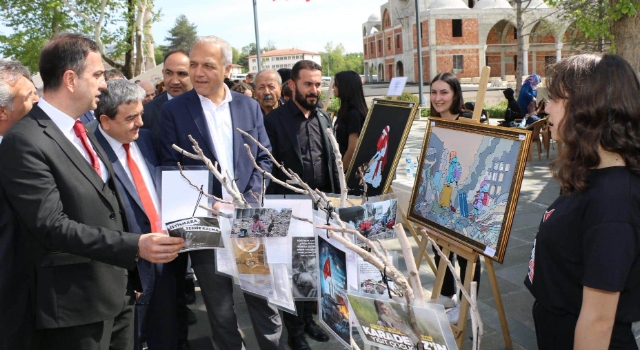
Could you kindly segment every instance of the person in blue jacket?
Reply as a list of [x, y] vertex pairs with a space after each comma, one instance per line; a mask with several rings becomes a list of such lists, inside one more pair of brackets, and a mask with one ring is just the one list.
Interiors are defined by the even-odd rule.
[[532, 100], [537, 97], [537, 86], [541, 81], [541, 77], [534, 73], [527, 78], [523, 84], [520, 90], [519, 96], [517, 101], [523, 114], [532, 113], [536, 108], [534, 105], [532, 111], [528, 111], [528, 107]]

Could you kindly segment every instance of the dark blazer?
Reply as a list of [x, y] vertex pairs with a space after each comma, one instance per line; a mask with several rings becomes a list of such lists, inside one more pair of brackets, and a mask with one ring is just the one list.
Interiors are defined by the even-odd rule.
[[[174, 337], [175, 319], [175, 306], [175, 286], [173, 295], [164, 293], [168, 289], [164, 286], [158, 289], [162, 295], [154, 296], [154, 287], [159, 283], [165, 283], [173, 285], [173, 273], [164, 270], [169, 264], [155, 264], [139, 258], [137, 266], [142, 289], [142, 293], [136, 301], [136, 349], [142, 348], [139, 340], [149, 337], [153, 338], [155, 344], [161, 343], [170, 344], [177, 341]], [[94, 132], [96, 138], [105, 151], [113, 166], [117, 188], [122, 198], [130, 232], [142, 234], [152, 232], [150, 222], [134, 184], [130, 179], [125, 170], [111, 146], [98, 127]], [[151, 132], [148, 130], [140, 129], [138, 138], [135, 142], [144, 158], [148, 169], [156, 184], [155, 171], [160, 162], [156, 152]], [[153, 307], [152, 313], [157, 316], [159, 312], [163, 312], [165, 317], [156, 317], [149, 319], [147, 310]], [[152, 295], [155, 300], [151, 305]]]
[[28, 248], [36, 276], [35, 307], [37, 328], [54, 328], [75, 326], [97, 322], [113, 318], [123, 310], [128, 276], [127, 269], [134, 270], [139, 235], [122, 231], [126, 224], [122, 202], [116, 190], [112, 167], [106, 155], [93, 135], [89, 133], [87, 137], [107, 168], [110, 177], [105, 184], [86, 160], [47, 115], [36, 105], [30, 113], [16, 123], [3, 139], [0, 151], [0, 183], [27, 234]]
[[[192, 143], [188, 138], [189, 134], [198, 142], [204, 153], [214, 163], [217, 158], [209, 129], [199, 97], [194, 89], [179, 96], [164, 104], [162, 111], [162, 137], [160, 141], [162, 165], [176, 166], [178, 161], [183, 165], [204, 165], [202, 161], [198, 161], [182, 156], [170, 147], [173, 143], [188, 151], [193, 152]], [[261, 193], [262, 181], [262, 174], [254, 167], [243, 144], [248, 145], [258, 164], [264, 171], [271, 172], [272, 162], [265, 152], [259, 149], [256, 144], [234, 129], [238, 128], [250, 134], [269, 150], [271, 149], [270, 143], [264, 128], [262, 112], [258, 103], [245, 95], [231, 91], [232, 99], [230, 106], [233, 131], [233, 148], [234, 172], [238, 188], [249, 202], [254, 198], [248, 192]], [[213, 194], [221, 197], [221, 184], [214, 178]]]
[[79, 118], [83, 124], [87, 125], [90, 122], [96, 120], [96, 118], [92, 112], [93, 111], [87, 111]]
[[30, 292], [30, 269], [28, 263], [25, 238], [14, 212], [7, 199], [4, 189], [0, 186], [0, 297], [0, 332], [0, 339], [6, 338], [15, 333], [25, 317], [29, 317], [26, 313]]
[[[265, 117], [265, 128], [273, 150], [273, 154], [276, 160], [295, 173], [299, 175], [303, 173], [303, 163], [300, 146], [297, 138], [298, 131], [295, 126], [291, 121], [293, 116], [291, 105], [295, 105], [291, 100], [274, 110]], [[317, 116], [320, 123], [325, 156], [328, 162], [328, 170], [331, 188], [330, 192], [335, 193], [339, 192], [339, 186], [337, 168], [335, 164], [335, 157], [331, 143], [326, 133], [326, 129], [331, 127], [330, 119], [327, 113], [319, 108], [317, 108]], [[284, 194], [291, 194], [295, 192], [274, 183], [270, 183], [267, 193]], [[278, 167], [274, 167], [272, 174], [278, 179], [284, 181], [289, 180]]]
[[158, 141], [161, 135], [161, 122], [162, 108], [163, 104], [168, 101], [168, 93], [165, 91], [157, 96], [152, 100], [143, 105], [144, 112], [142, 117], [144, 125], [141, 127], [145, 129], [151, 130], [153, 137], [154, 142], [158, 145]]

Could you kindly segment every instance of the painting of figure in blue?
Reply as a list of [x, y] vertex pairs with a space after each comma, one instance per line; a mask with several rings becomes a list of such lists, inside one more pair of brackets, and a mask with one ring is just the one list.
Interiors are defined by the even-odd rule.
[[[522, 154], [523, 138], [514, 137], [506, 138], [497, 137], [476, 132], [466, 132], [446, 126], [446, 122], [439, 127], [439, 123], [431, 127], [430, 133], [424, 139], [428, 142], [424, 146], [415, 188], [410, 205], [409, 215], [411, 219], [435, 228], [439, 231], [457, 234], [456, 238], [482, 251], [495, 251], [498, 247], [512, 198], [514, 175], [518, 171]], [[517, 178], [521, 181], [522, 174]], [[520, 185], [518, 181], [517, 191]]]

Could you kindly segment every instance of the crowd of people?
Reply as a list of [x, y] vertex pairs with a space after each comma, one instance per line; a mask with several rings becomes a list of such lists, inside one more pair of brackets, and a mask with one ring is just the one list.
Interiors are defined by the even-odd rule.
[[[191, 150], [193, 136], [209, 159], [217, 161], [224, 174], [228, 171], [247, 200], [262, 189], [262, 176], [242, 145], [247, 143], [259, 166], [281, 180], [287, 180], [264, 151], [235, 129], [245, 130], [312, 187], [331, 193], [339, 193], [338, 172], [327, 130], [333, 129], [345, 164], [351, 160], [368, 111], [359, 74], [349, 71], [335, 74], [334, 94], [342, 101], [334, 123], [319, 103], [323, 68], [313, 61], [301, 60], [289, 70], [266, 69], [237, 83], [228, 81], [231, 64], [231, 46], [216, 36], [200, 36], [189, 51], [171, 51], [164, 56], [163, 91], [157, 91], [149, 81], [130, 82], [116, 71], [105, 71], [96, 42], [81, 34], [62, 33], [53, 37], [40, 52], [41, 95], [37, 91], [26, 68], [16, 61], [0, 60], [0, 312], [0, 349], [188, 349], [188, 324], [194, 321], [186, 305], [195, 298], [189, 271], [195, 272], [207, 312], [212, 337], [219, 349], [245, 349], [234, 308], [232, 278], [216, 273], [216, 250], [202, 250], [179, 254], [184, 240], [162, 233], [156, 173], [157, 166], [198, 165], [202, 163], [173, 151], [172, 145]], [[640, 85], [631, 66], [616, 55], [577, 55], [551, 66], [546, 80], [551, 98], [545, 109], [553, 138], [567, 145], [550, 167], [563, 192], [542, 218], [525, 283], [535, 298], [533, 313], [540, 349], [637, 349], [631, 324], [640, 320], [640, 223], [638, 217], [640, 198], [640, 136]], [[287, 327], [291, 349], [311, 349], [305, 337], [328, 342], [329, 335], [313, 321], [315, 302], [296, 301], [297, 315], [281, 313], [264, 298], [243, 294], [260, 349], [283, 349], [282, 322]], [[431, 81], [431, 109], [433, 117], [453, 120], [469, 116], [456, 75], [440, 73]], [[455, 304], [453, 277], [445, 277], [441, 303]], [[216, 179], [211, 194], [226, 200], [230, 196]], [[287, 194], [292, 191], [272, 182], [266, 193]], [[507, 88], [505, 95], [514, 111], [518, 104]], [[474, 279], [479, 282], [480, 264], [476, 261]], [[532, 92], [540, 77], [529, 78]], [[467, 261], [458, 259], [464, 271]]]
[[[207, 310], [213, 340], [220, 349], [240, 349], [245, 348], [234, 309], [232, 279], [216, 273], [214, 249], [180, 254], [184, 241], [162, 233], [156, 170], [157, 166], [200, 165], [198, 161], [188, 159], [171, 149], [172, 144], [191, 149], [190, 134], [198, 141], [207, 157], [218, 162], [221, 170], [231, 172], [241, 193], [259, 192], [263, 180], [241, 144], [247, 142], [262, 169], [271, 172], [272, 164], [266, 154], [234, 129], [246, 130], [281, 161], [285, 160], [305, 181], [328, 192], [338, 192], [334, 154], [325, 129], [333, 124], [327, 113], [318, 106], [321, 86], [321, 67], [313, 61], [300, 61], [290, 70], [264, 70], [242, 82], [228, 82], [232, 49], [226, 41], [214, 36], [199, 37], [191, 49], [170, 51], [165, 55], [161, 90], [149, 81], [129, 82], [117, 69], [104, 69], [96, 43], [83, 35], [67, 33], [56, 35], [42, 50], [39, 69], [44, 84], [41, 93], [36, 90], [28, 70], [17, 61], [0, 60], [0, 207], [0, 259], [4, 272], [0, 276], [0, 349], [188, 349], [188, 326], [197, 320], [187, 305], [196, 299], [189, 270], [195, 272]], [[261, 297], [244, 294], [260, 349], [285, 349], [281, 339], [282, 323], [278, 310]], [[297, 316], [284, 313], [291, 349], [310, 349], [305, 335], [324, 342], [330, 338], [313, 320], [314, 302], [297, 302]], [[352, 86], [342, 92], [345, 101], [337, 119], [349, 126], [340, 147], [352, 147], [367, 112], [360, 82], [359, 100], [350, 99]], [[211, 194], [227, 199], [229, 195], [217, 181]], [[281, 193], [283, 189], [271, 185], [267, 192]], [[358, 103], [358, 115], [348, 111]], [[347, 77], [341, 83], [352, 84]]]

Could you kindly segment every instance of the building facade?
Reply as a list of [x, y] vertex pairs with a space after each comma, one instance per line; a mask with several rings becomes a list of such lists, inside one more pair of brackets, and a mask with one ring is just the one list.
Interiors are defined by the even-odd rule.
[[[420, 0], [420, 27], [422, 37], [420, 57], [423, 65], [423, 79], [428, 82], [439, 73], [452, 72], [460, 78], [479, 77], [481, 66], [491, 66], [491, 77], [500, 77], [504, 80], [509, 76], [516, 74], [517, 54], [516, 13], [512, 4], [506, 0]], [[372, 14], [362, 27], [365, 74], [368, 81], [389, 81], [396, 76], [407, 76], [409, 81], [418, 82], [418, 62], [415, 2], [411, 0], [391, 0], [380, 6], [380, 12]], [[557, 9], [550, 7], [541, 0], [523, 1], [524, 38], [523, 55], [523, 76], [534, 73], [544, 76], [546, 67], [569, 54], [572, 48], [571, 39], [577, 32], [574, 26], [561, 20]]]
[[[269, 68], [277, 70], [281, 68], [292, 68], [295, 63], [301, 60], [311, 60], [321, 65], [321, 58], [320, 53], [316, 53], [308, 51], [296, 49], [283, 49], [279, 50], [274, 50], [261, 53], [262, 69], [266, 69]], [[256, 54], [249, 57], [249, 68], [250, 72], [258, 72], [257, 58]]]

